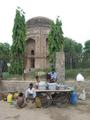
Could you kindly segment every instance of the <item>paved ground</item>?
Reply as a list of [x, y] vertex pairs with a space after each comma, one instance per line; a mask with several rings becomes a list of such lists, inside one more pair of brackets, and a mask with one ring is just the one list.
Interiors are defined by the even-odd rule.
[[3, 101], [0, 101], [0, 120], [90, 120], [90, 99], [87, 100], [82, 102], [83, 101], [79, 101], [79, 102], [76, 106], [72, 106], [70, 105], [64, 108], [59, 108], [53, 107], [53, 106], [46, 109], [40, 108], [42, 109], [32, 107], [30, 106], [27, 107], [22, 109], [16, 109], [14, 106], [10, 105], [7, 103]]

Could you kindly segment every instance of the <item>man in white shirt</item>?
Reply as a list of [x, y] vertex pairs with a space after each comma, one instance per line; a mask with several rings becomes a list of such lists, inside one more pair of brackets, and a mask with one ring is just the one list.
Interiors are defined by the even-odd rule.
[[30, 82], [29, 87], [25, 92], [25, 95], [26, 101], [29, 100], [33, 100], [33, 102], [34, 102], [36, 95], [35, 87], [34, 89], [32, 82], [31, 84]]

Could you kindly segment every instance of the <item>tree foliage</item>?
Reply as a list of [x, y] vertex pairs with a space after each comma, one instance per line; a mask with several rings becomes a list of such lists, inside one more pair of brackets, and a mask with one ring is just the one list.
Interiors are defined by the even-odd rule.
[[48, 50], [49, 54], [48, 57], [49, 55], [49, 60], [52, 65], [55, 65], [55, 58], [56, 52], [63, 51], [63, 45], [64, 41], [63, 36], [62, 26], [62, 22], [60, 21], [58, 17], [57, 16], [56, 22], [52, 21], [51, 26], [51, 27], [48, 37]]
[[90, 40], [87, 40], [85, 43], [84, 52], [86, 53], [90, 53]]
[[83, 51], [83, 55], [82, 66], [84, 68], [90, 68], [90, 40], [88, 40], [86, 41], [84, 46], [85, 46]]
[[[2, 71], [7, 71], [7, 63], [10, 62], [10, 45], [7, 43], [0, 43], [0, 61], [1, 61], [2, 61], [2, 63], [2, 65], [1, 65], [2, 67]], [[1, 62], [0, 62], [0, 65], [1, 63]]]
[[82, 48], [83, 48], [81, 44], [76, 42], [73, 40], [69, 38], [65, 37], [64, 40], [64, 52], [69, 53], [73, 55], [74, 54], [81, 54], [82, 52]]
[[18, 74], [22, 74], [23, 73], [24, 65], [24, 60], [23, 62], [24, 55], [25, 43], [26, 31], [25, 18], [23, 10], [22, 10], [19, 8], [17, 8], [16, 11], [15, 19], [14, 20], [13, 33], [12, 37], [13, 39], [13, 43], [11, 47], [11, 69], [12, 73]]
[[0, 59], [8, 61], [10, 60], [10, 45], [7, 43], [0, 43]]
[[83, 48], [81, 44], [76, 42], [73, 40], [69, 38], [65, 37], [64, 40], [64, 46], [65, 58], [66, 68], [69, 68], [67, 69], [72, 68], [76, 68], [80, 66], [81, 65], [82, 57], [82, 48]]

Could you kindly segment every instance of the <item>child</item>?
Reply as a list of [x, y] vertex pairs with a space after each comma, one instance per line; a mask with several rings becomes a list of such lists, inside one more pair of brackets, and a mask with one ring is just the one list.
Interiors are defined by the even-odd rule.
[[16, 100], [17, 99], [19, 94], [17, 90], [16, 93], [15, 91], [13, 98], [14, 96], [14, 100]]
[[39, 78], [38, 74], [35, 78], [36, 80], [35, 88], [38, 89], [40, 81]]
[[23, 93], [19, 93], [19, 95], [18, 95], [16, 103], [17, 107], [22, 108], [26, 106], [25, 102], [24, 101], [24, 97]]

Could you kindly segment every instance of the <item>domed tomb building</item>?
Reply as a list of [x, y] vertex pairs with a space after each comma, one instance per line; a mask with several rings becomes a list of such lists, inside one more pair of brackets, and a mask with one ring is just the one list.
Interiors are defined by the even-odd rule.
[[39, 68], [43, 69], [48, 67], [47, 53], [48, 51], [48, 34], [50, 30], [50, 25], [52, 20], [49, 19], [44, 17], [35, 17], [31, 19], [26, 22], [27, 32], [26, 44], [25, 55], [25, 68], [27, 71], [31, 69], [32, 68], [39, 69]]

